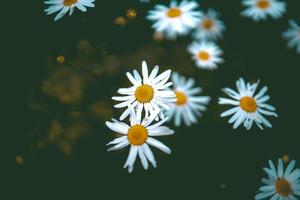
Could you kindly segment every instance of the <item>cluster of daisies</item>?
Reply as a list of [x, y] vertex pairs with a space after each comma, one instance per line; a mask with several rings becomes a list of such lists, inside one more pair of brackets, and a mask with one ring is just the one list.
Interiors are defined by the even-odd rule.
[[222, 50], [216, 45], [215, 41], [222, 37], [222, 35], [225, 30], [225, 24], [219, 19], [219, 15], [215, 10], [210, 9], [206, 12], [198, 10], [199, 4], [195, 1], [188, 1], [184, 0], [180, 2], [171, 1], [169, 6], [161, 5], [156, 5], [153, 10], [150, 10], [146, 18], [154, 22], [152, 26], [155, 30], [156, 33], [162, 33], [166, 39], [175, 39], [179, 36], [185, 36], [190, 34], [194, 41], [187, 48], [192, 57], [197, 67], [210, 70], [218, 68], [218, 64], [223, 63], [222, 54]]
[[[155, 137], [173, 135], [174, 131], [164, 124], [172, 120], [175, 126], [185, 125], [189, 126], [197, 122], [207, 108], [211, 98], [207, 96], [201, 96], [202, 88], [197, 86], [193, 78], [187, 78], [169, 70], [159, 73], [159, 67], [155, 66], [151, 71], [143, 60], [141, 74], [137, 70], [125, 73], [132, 86], [125, 88], [121, 88], [117, 91], [120, 95], [111, 98], [118, 102], [114, 107], [122, 110], [120, 117], [106, 122], [107, 127], [121, 136], [108, 143], [109, 147], [108, 151], [123, 149], [129, 146], [129, 153], [124, 165], [129, 172], [133, 171], [135, 162], [138, 156], [144, 169], [149, 169], [149, 163], [154, 167], [158, 166], [150, 145], [170, 155], [171, 149]], [[162, 33], [166, 39], [175, 39], [179, 36], [185, 36], [190, 34], [194, 41], [187, 48], [197, 67], [210, 70], [215, 69], [224, 61], [221, 57], [223, 53], [215, 42], [221, 38], [226, 28], [223, 22], [219, 18], [219, 14], [210, 8], [205, 12], [199, 10], [198, 2], [183, 0], [179, 1], [171, 0], [170, 5], [156, 5], [153, 10], [149, 11], [146, 18], [152, 22], [156, 33]], [[268, 88], [265, 86], [258, 90], [259, 82], [246, 82], [242, 77], [236, 81], [236, 90], [227, 87], [222, 90], [229, 98], [220, 97], [218, 103], [222, 105], [230, 105], [229, 109], [221, 113], [220, 117], [229, 117], [228, 121], [235, 129], [241, 126], [249, 130], [254, 124], [261, 129], [273, 127], [265, 116], [277, 117], [274, 107], [266, 102], [271, 98], [267, 93]], [[271, 200], [297, 200], [296, 196], [300, 196], [300, 169], [295, 169], [295, 161], [291, 161], [284, 171], [283, 161], [279, 158], [277, 169], [272, 161], [269, 161], [269, 168], [263, 168], [267, 174], [267, 178], [262, 179], [263, 185], [254, 199], [259, 200], [267, 198]], [[255, 21], [265, 20], [269, 17], [276, 19], [281, 17], [286, 11], [286, 3], [279, 0], [242, 0], [242, 4], [247, 8], [240, 15], [251, 18]], [[44, 11], [49, 15], [57, 12], [54, 20], [57, 21], [67, 13], [72, 14], [75, 8], [85, 12], [88, 7], [95, 7], [94, 0], [48, 0], [44, 2], [50, 6]], [[290, 19], [290, 29], [283, 33], [283, 37], [289, 40], [288, 47], [295, 47], [300, 54], [300, 26], [294, 21]], [[144, 3], [150, 0], [139, 0]]]
[[[175, 132], [163, 124], [172, 120], [175, 126], [179, 126], [183, 123], [188, 126], [196, 123], [206, 109], [210, 100], [210, 96], [201, 96], [202, 88], [195, 86], [194, 78], [186, 78], [171, 70], [167, 70], [159, 74], [159, 67], [155, 66], [150, 72], [145, 61], [142, 61], [142, 74], [135, 70], [126, 73], [128, 79], [133, 86], [126, 88], [120, 88], [117, 92], [122, 96], [115, 96], [111, 98], [118, 102], [114, 107], [119, 109], [123, 109], [119, 119], [113, 119], [105, 124], [112, 130], [122, 135], [107, 144], [114, 145], [107, 150], [117, 150], [130, 146], [129, 154], [124, 167], [128, 167], [128, 171], [132, 172], [137, 155], [138, 155], [145, 170], [148, 169], [148, 161], [156, 168], [156, 162], [149, 145], [155, 147], [168, 154], [172, 152], [165, 144], [152, 137], [171, 135]], [[264, 127], [272, 127], [271, 123], [264, 116], [273, 116], [277, 117], [274, 107], [266, 103], [271, 96], [266, 95], [267, 87], [264, 87], [256, 92], [259, 82], [253, 83], [246, 83], [241, 77], [236, 83], [237, 91], [229, 88], [222, 89], [230, 98], [219, 98], [219, 104], [227, 104], [233, 107], [222, 113], [220, 117], [226, 117], [232, 115], [228, 122], [233, 124], [234, 130], [242, 124], [248, 131], [255, 123], [261, 130]], [[126, 119], [128, 123], [124, 122]]]

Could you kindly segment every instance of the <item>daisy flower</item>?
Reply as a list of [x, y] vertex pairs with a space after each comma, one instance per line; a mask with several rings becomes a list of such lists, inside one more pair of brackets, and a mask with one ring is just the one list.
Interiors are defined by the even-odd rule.
[[148, 159], [155, 168], [157, 166], [156, 161], [152, 152], [149, 145], [153, 146], [159, 149], [165, 153], [170, 154], [171, 152], [170, 148], [169, 148], [161, 142], [152, 137], [158, 136], [173, 135], [174, 131], [165, 126], [161, 125], [169, 118], [165, 118], [165, 119], [153, 124], [152, 123], [155, 118], [160, 111], [156, 110], [149, 118], [145, 118], [141, 121], [141, 115], [135, 115], [135, 111], [131, 111], [130, 126], [125, 123], [112, 119], [113, 122], [106, 122], [106, 124], [109, 128], [115, 132], [122, 134], [123, 136], [115, 139], [106, 145], [114, 145], [107, 150], [109, 151], [122, 149], [130, 145], [129, 154], [125, 163], [124, 168], [128, 167], [128, 172], [132, 172], [137, 155], [138, 155], [145, 170], [149, 169], [148, 168]]
[[262, 181], [265, 185], [259, 188], [260, 192], [255, 196], [255, 200], [267, 199], [274, 200], [296, 200], [298, 199], [294, 196], [296, 195], [300, 196], [300, 170], [298, 169], [293, 170], [295, 166], [295, 160], [294, 160], [290, 162], [285, 171], [284, 168], [283, 163], [281, 159], [279, 159], [277, 169], [275, 167], [272, 161], [269, 161], [269, 168], [263, 168], [263, 169], [269, 177], [262, 179]]
[[172, 79], [173, 85], [176, 96], [176, 102], [172, 104], [171, 108], [168, 112], [169, 117], [174, 119], [175, 126], [180, 126], [182, 119], [186, 126], [190, 126], [192, 124], [197, 122], [197, 118], [202, 115], [202, 112], [206, 110], [206, 105], [210, 102], [210, 97], [206, 96], [198, 96], [203, 90], [199, 87], [194, 87], [195, 80], [192, 78], [186, 79], [185, 77], [181, 76], [177, 73], [172, 73]]
[[289, 40], [288, 45], [288, 47], [293, 48], [291, 47], [296, 47], [298, 53], [300, 53], [300, 26], [293, 20], [289, 20], [289, 23], [291, 27], [285, 32], [283, 33], [283, 37], [288, 40]]
[[224, 62], [222, 58], [220, 56], [223, 54], [219, 47], [215, 44], [216, 43], [205, 41], [201, 41], [203, 42], [195, 42], [190, 45], [189, 44], [188, 51], [192, 54], [192, 58], [195, 62], [197, 67], [205, 69], [212, 70], [217, 68], [217, 64], [222, 63]]
[[50, 5], [45, 11], [47, 15], [54, 14], [52, 13], [58, 12], [58, 13], [54, 19], [56, 21], [61, 18], [69, 11], [69, 15], [72, 15], [73, 12], [75, 7], [84, 12], [86, 12], [86, 7], [95, 7], [94, 3], [92, 3], [96, 0], [49, 0], [44, 2], [46, 4], [50, 4]]
[[194, 33], [193, 34], [194, 39], [199, 40], [204, 40], [202, 39], [209, 40], [216, 40], [221, 37], [222, 37], [222, 34], [225, 29], [224, 23], [220, 20], [218, 19], [219, 15], [216, 11], [212, 10], [208, 10], [206, 14], [205, 14], [201, 17], [197, 27]]
[[186, 35], [191, 29], [196, 27], [198, 23], [201, 12], [195, 10], [199, 5], [194, 1], [188, 1], [184, 0], [179, 3], [178, 4], [176, 0], [172, 0], [169, 7], [162, 5], [156, 5], [154, 9], [149, 12], [146, 18], [155, 22], [152, 26], [156, 32], [164, 32], [166, 38], [171, 39], [175, 39], [179, 35]]
[[281, 17], [286, 10], [286, 3], [279, 0], [242, 0], [242, 4], [247, 7], [241, 14], [243, 16], [251, 18], [255, 21], [266, 20], [268, 15], [276, 19]]
[[[156, 65], [149, 75], [147, 65], [145, 61], [142, 62], [142, 79], [139, 73], [135, 69], [132, 74], [128, 72], [126, 74], [129, 80], [132, 84], [134, 85], [128, 88], [122, 88], [118, 90], [118, 93], [125, 96], [115, 96], [111, 99], [122, 102], [117, 104], [113, 107], [118, 108], [122, 108], [126, 107], [126, 109], [120, 117], [120, 121], [124, 119], [130, 114], [130, 110], [129, 106], [132, 106], [136, 111], [136, 112], [140, 113], [144, 110], [146, 119], [153, 112], [162, 108], [168, 110], [170, 102], [175, 101], [175, 93], [167, 89], [173, 84], [170, 82], [168, 82], [171, 72], [171, 70], [167, 70], [162, 73], [158, 75], [159, 67]], [[165, 115], [161, 111], [158, 116], [163, 119]]]
[[229, 119], [229, 123], [233, 123], [233, 128], [236, 129], [239, 125], [243, 124], [248, 131], [252, 126], [253, 122], [262, 130], [264, 125], [269, 128], [273, 127], [270, 123], [263, 115], [272, 116], [277, 117], [274, 107], [266, 103], [271, 97], [265, 94], [268, 88], [265, 85], [255, 96], [254, 94], [259, 83], [259, 81], [253, 84], [247, 83], [241, 78], [236, 82], [237, 92], [229, 88], [222, 89], [225, 93], [233, 99], [223, 98], [219, 98], [219, 104], [226, 104], [233, 105], [234, 107], [222, 113], [220, 117], [225, 117], [230, 115], [234, 115]]

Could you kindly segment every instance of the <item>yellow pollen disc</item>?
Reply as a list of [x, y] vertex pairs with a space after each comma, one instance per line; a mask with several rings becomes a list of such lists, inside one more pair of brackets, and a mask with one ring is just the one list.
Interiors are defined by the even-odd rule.
[[206, 19], [202, 21], [202, 27], [207, 30], [211, 29], [213, 27], [214, 23], [211, 19]]
[[240, 106], [244, 111], [249, 112], [255, 112], [257, 107], [255, 99], [251, 98], [253, 97], [246, 96], [240, 99]]
[[78, 0], [64, 0], [63, 2], [64, 6], [70, 6], [78, 2]]
[[183, 92], [177, 91], [175, 93], [177, 101], [176, 99], [176, 105], [181, 106], [187, 103], [187, 97]]
[[265, 10], [266, 9], [270, 7], [270, 3], [269, 0], [258, 0], [256, 4], [258, 8]]
[[142, 103], [146, 103], [151, 101], [152, 100], [154, 95], [154, 91], [152, 87], [148, 85], [144, 84], [145, 85], [142, 85], [137, 88], [135, 92], [135, 96], [138, 102]]
[[204, 51], [200, 51], [198, 54], [198, 58], [201, 60], [205, 61], [209, 60], [210, 56], [210, 54], [208, 52]]
[[278, 179], [276, 183], [276, 192], [282, 196], [286, 197], [290, 195], [292, 191], [291, 186], [291, 185], [286, 179], [282, 178], [280, 179]]
[[171, 18], [175, 18], [180, 16], [182, 13], [182, 11], [180, 9], [176, 8], [170, 8], [167, 12], [167, 16]]
[[128, 130], [128, 134], [127, 137], [130, 144], [135, 145], [141, 145], [145, 143], [147, 139], [148, 135], [147, 129], [144, 126], [140, 125], [134, 125]]

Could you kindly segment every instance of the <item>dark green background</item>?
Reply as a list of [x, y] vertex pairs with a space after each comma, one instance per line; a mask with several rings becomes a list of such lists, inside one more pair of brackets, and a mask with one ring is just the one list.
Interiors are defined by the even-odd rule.
[[[149, 22], [144, 19], [145, 13], [159, 1], [148, 4], [142, 4], [137, 0], [96, 0], [96, 7], [83, 14], [76, 10], [72, 17], [67, 16], [57, 22], [52, 21], [54, 16], [46, 16], [43, 11], [45, 7], [42, 1], [28, 1], [26, 6], [18, 9], [25, 11], [16, 33], [22, 52], [15, 49], [20, 55], [15, 77], [18, 81], [11, 85], [16, 86], [20, 108], [16, 117], [17, 123], [14, 138], [17, 144], [14, 156], [21, 154], [25, 159], [24, 165], [15, 167], [15, 175], [11, 181], [12, 188], [17, 188], [12, 197], [31, 197], [31, 199], [69, 199], [73, 198], [86, 199], [175, 199], [229, 199], [233, 200], [252, 199], [260, 185], [260, 180], [264, 175], [261, 168], [266, 165], [268, 159], [276, 160], [285, 154], [298, 161], [297, 167], [300, 167], [299, 137], [299, 79], [300, 55], [286, 47], [286, 42], [280, 34], [288, 28], [288, 19], [292, 18], [300, 22], [299, 8], [300, 4], [297, 0], [289, 0], [287, 13], [280, 19], [255, 23], [249, 19], [240, 17], [240, 13], [243, 8], [239, 0], [205, 0], [199, 2], [202, 9], [212, 8], [220, 12], [227, 28], [223, 38], [218, 43], [224, 51], [225, 62], [217, 70], [209, 72], [200, 69], [196, 73], [183, 75], [195, 77], [204, 90], [204, 94], [213, 98], [203, 119], [197, 124], [191, 127], [175, 128], [176, 135], [160, 139], [173, 149], [173, 154], [169, 156], [153, 149], [158, 162], [158, 168], [144, 171], [138, 159], [133, 174], [128, 174], [122, 167], [127, 155], [127, 151], [117, 152], [107, 152], [105, 144], [113, 138], [112, 132], [102, 124], [88, 136], [79, 141], [71, 157], [67, 158], [53, 147], [43, 151], [32, 151], [30, 144], [34, 139], [27, 136], [40, 117], [28, 110], [26, 101], [31, 90], [38, 90], [44, 77], [43, 65], [48, 55], [57, 55], [65, 49], [72, 49], [80, 39], [85, 38], [92, 43], [108, 43], [107, 52], [116, 55], [123, 55], [152, 44], [152, 30]], [[227, 86], [234, 87], [236, 81], [240, 76], [248, 80], [261, 79], [261, 84], [269, 87], [270, 103], [276, 107], [279, 118], [270, 120], [274, 127], [263, 131], [254, 126], [249, 132], [241, 128], [234, 130], [227, 122], [228, 118], [219, 119], [219, 114], [228, 107], [217, 106], [217, 98], [222, 95], [220, 89]], [[184, 48], [178, 52], [173, 49], [183, 48], [190, 43], [190, 39], [181, 39], [176, 42], [162, 42], [153, 45], [167, 50], [168, 54], [155, 63], [145, 55], [131, 62], [136, 63], [134, 67], [138, 68], [145, 57], [151, 65], [158, 64], [165, 69], [170, 66], [191, 68], [195, 67], [191, 60], [189, 66], [181, 66], [181, 59], [190, 59]], [[126, 80], [125, 73], [118, 79], [108, 80], [109, 86], [98, 83], [99, 95], [111, 102], [110, 97]], [[122, 29], [114, 24], [115, 17], [123, 15], [129, 7], [138, 10], [138, 17]], [[226, 189], [221, 189], [220, 184], [227, 184]]]

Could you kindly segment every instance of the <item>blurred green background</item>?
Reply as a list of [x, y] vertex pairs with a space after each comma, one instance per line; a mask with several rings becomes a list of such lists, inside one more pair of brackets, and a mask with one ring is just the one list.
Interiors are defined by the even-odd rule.
[[[282, 18], [255, 23], [249, 19], [240, 17], [243, 8], [239, 0], [224, 1], [220, 0], [200, 0], [200, 8], [205, 10], [212, 8], [218, 11], [227, 28], [223, 38], [217, 44], [223, 49], [225, 62], [216, 71], [208, 71], [197, 69], [186, 50], [187, 45], [192, 41], [189, 37], [181, 38], [176, 41], [154, 41], [151, 25], [145, 18], [145, 13], [158, 3], [168, 4], [168, 1], [153, 1], [143, 4], [136, 0], [116, 1], [96, 0], [96, 7], [82, 13], [77, 10], [71, 17], [66, 16], [58, 22], [53, 21], [53, 16], [46, 16], [43, 10], [45, 6], [42, 1], [33, 1], [27, 2], [28, 9], [19, 26], [20, 44], [25, 50], [19, 53], [16, 84], [20, 108], [16, 117], [17, 123], [13, 137], [17, 147], [13, 150], [16, 161], [12, 185], [16, 190], [11, 198], [20, 197], [34, 199], [69, 199], [73, 198], [86, 199], [117, 199], [121, 198], [140, 199], [233, 199], [252, 199], [261, 184], [261, 179], [264, 175], [261, 168], [266, 165], [268, 158], [275, 161], [285, 155], [298, 161], [296, 166], [300, 168], [299, 136], [298, 124], [299, 118], [299, 86], [298, 82], [300, 57], [295, 50], [288, 49], [281, 35], [288, 27], [288, 19], [294, 19], [300, 23], [299, 7], [300, 3], [294, 0], [286, 1], [288, 6], [287, 12]], [[163, 69], [170, 68], [188, 77], [194, 77], [198, 85], [204, 89], [203, 95], [211, 96], [212, 100], [199, 123], [190, 127], [174, 128], [176, 135], [159, 138], [174, 151], [168, 156], [153, 148], [159, 167], [144, 172], [138, 159], [132, 175], [122, 168], [129, 150], [107, 152], [105, 146], [115, 135], [104, 125], [105, 121], [120, 115], [120, 110], [111, 108], [114, 103], [111, 98], [119, 88], [130, 86], [124, 72], [135, 68], [139, 70], [143, 59], [152, 67], [157, 64]], [[274, 127], [260, 131], [255, 125], [249, 132], [240, 127], [236, 131], [227, 123], [227, 119], [218, 117], [227, 107], [217, 105], [217, 98], [224, 95], [220, 89], [224, 87], [235, 87], [235, 81], [242, 76], [248, 81], [261, 80], [260, 86], [267, 85], [272, 99], [268, 102], [276, 107], [279, 118], [269, 118]], [[137, 10], [137, 16], [131, 19], [126, 16], [127, 9]], [[116, 24], [116, 18], [127, 21], [124, 25]], [[61, 54], [66, 60], [61, 64], [56, 61]]]

